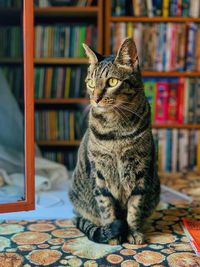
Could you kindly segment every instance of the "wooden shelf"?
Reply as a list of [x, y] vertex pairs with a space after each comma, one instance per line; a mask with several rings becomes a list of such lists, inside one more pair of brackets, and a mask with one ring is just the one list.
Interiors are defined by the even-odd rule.
[[47, 99], [35, 99], [35, 104], [42, 104], [40, 105], [47, 104], [85, 104], [89, 103], [89, 99], [85, 98], [51, 98]]
[[146, 77], [176, 77], [196, 77], [200, 76], [200, 71], [170, 71], [169, 72], [165, 71], [160, 71], [162, 72], [156, 71], [142, 71], [142, 75]]
[[90, 7], [81, 7], [75, 6], [73, 7], [44, 7], [46, 8], [36, 7], [35, 10], [35, 16], [38, 17], [54, 17], [63, 16], [67, 15], [68, 19], [70, 17], [85, 17], [83, 18], [90, 17], [95, 17], [98, 11], [98, 7], [94, 6]]
[[80, 140], [69, 140], [63, 141], [65, 140], [48, 141], [38, 140], [40, 141], [36, 141], [37, 145], [42, 146], [56, 146], [54, 147], [59, 146], [79, 146], [80, 144]]
[[154, 124], [153, 123], [152, 128], [158, 129], [167, 128], [171, 128], [186, 129], [200, 129], [200, 124], [183, 124], [169, 123], [166, 123], [162, 124]]
[[191, 22], [200, 22], [200, 18], [184, 17], [143, 17], [125, 16], [111, 16], [110, 19], [111, 22], [180, 22], [184, 23]]
[[34, 63], [38, 65], [47, 64], [88, 64], [88, 59], [86, 58], [66, 58], [62, 57], [64, 58], [44, 57], [42, 58], [36, 58], [34, 59]]

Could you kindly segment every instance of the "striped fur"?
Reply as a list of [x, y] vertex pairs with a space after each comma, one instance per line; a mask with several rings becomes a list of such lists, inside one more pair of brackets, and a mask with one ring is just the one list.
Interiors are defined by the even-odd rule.
[[[83, 138], [79, 149], [77, 165], [73, 174], [71, 189], [69, 195], [71, 200], [78, 215], [77, 223], [77, 227], [87, 235], [92, 240], [102, 243], [118, 244], [123, 241], [124, 234], [130, 243], [136, 244], [140, 244], [144, 241], [142, 230], [144, 219], [150, 216], [159, 201], [160, 185], [157, 173], [156, 165], [155, 152], [151, 128], [150, 115], [150, 107], [145, 97], [143, 87], [138, 61], [136, 48], [132, 39], [126, 39], [121, 46], [116, 56], [101, 57], [85, 45], [86, 53], [90, 60], [86, 82], [90, 79], [95, 80], [95, 86], [92, 91], [88, 86], [88, 92], [90, 96], [91, 108], [89, 116], [89, 126]], [[108, 84], [108, 79], [113, 77], [119, 80], [118, 84], [112, 89]]]

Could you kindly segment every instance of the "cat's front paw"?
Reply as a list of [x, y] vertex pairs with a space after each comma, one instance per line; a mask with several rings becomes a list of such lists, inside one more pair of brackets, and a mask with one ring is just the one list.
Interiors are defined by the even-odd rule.
[[129, 243], [132, 244], [140, 245], [144, 243], [144, 236], [141, 232], [137, 231], [136, 231], [129, 233], [127, 237]]
[[121, 238], [112, 238], [114, 239], [110, 239], [108, 242], [109, 245], [114, 245], [112, 246], [116, 245], [120, 245], [121, 243]]

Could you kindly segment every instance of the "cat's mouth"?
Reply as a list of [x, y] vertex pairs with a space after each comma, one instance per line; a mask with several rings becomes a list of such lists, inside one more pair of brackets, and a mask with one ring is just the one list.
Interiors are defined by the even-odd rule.
[[95, 107], [95, 110], [98, 110], [100, 112], [105, 112], [110, 110], [113, 109], [113, 105], [108, 104], [104, 104], [100, 102], [98, 103], [94, 102], [96, 101], [91, 101], [91, 104], [94, 109]]

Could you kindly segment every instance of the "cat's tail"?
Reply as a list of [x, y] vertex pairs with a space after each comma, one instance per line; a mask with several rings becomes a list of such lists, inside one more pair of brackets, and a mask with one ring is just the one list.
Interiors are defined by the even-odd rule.
[[120, 235], [123, 235], [127, 230], [127, 225], [126, 221], [120, 220], [116, 220], [110, 224], [109, 224], [105, 226], [98, 226], [94, 224], [88, 220], [82, 217], [76, 217], [75, 221], [76, 225], [76, 227], [80, 229], [89, 239], [98, 243], [107, 243], [109, 240], [114, 238]]

